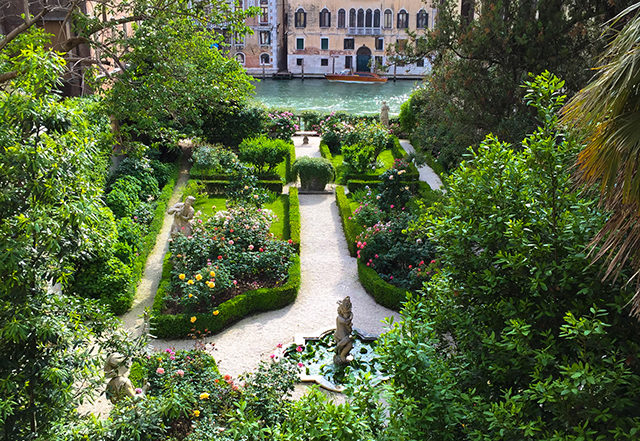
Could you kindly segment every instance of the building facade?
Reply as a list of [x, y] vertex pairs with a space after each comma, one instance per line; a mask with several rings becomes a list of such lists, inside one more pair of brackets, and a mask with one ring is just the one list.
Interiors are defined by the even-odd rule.
[[270, 76], [277, 72], [282, 40], [279, 36], [282, 32], [282, 6], [278, 7], [278, 0], [241, 0], [235, 5], [239, 8], [256, 7], [260, 9], [259, 15], [248, 19], [247, 24], [253, 32], [242, 37], [237, 35], [233, 36], [231, 51], [238, 62], [243, 65], [248, 73], [256, 77]]
[[287, 52], [286, 59], [287, 70], [297, 76], [322, 76], [327, 73], [334, 73], [347, 69], [353, 71], [383, 73], [390, 77], [420, 77], [427, 73], [430, 67], [426, 59], [410, 65], [394, 65], [388, 58], [388, 45], [397, 43], [401, 45], [409, 39], [407, 31], [418, 32], [434, 27], [437, 10], [433, 1], [425, 3], [421, 0], [360, 0], [346, 3], [338, 0], [300, 0], [285, 0], [284, 23]]

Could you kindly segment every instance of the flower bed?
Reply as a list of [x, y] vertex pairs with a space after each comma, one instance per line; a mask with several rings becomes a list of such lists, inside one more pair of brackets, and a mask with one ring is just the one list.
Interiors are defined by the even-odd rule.
[[[270, 215], [264, 210], [245, 207], [219, 212], [207, 219], [196, 219], [193, 237], [179, 236], [172, 242], [163, 267], [163, 276], [154, 301], [153, 314], [154, 334], [160, 337], [183, 337], [196, 332], [217, 332], [232, 323], [252, 313], [281, 308], [295, 299], [300, 285], [300, 267], [299, 256], [293, 252], [298, 245], [291, 237], [286, 241], [274, 240], [269, 232]], [[286, 196], [285, 217], [289, 222], [282, 231], [286, 235], [299, 230], [299, 218], [297, 192]]]

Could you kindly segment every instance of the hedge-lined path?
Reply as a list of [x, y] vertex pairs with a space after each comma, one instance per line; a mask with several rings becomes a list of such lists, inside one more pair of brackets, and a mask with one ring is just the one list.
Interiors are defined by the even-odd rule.
[[[439, 176], [434, 172], [432, 168], [425, 164], [425, 165], [418, 167], [419, 175], [420, 180], [426, 182], [433, 190], [437, 190], [441, 188], [443, 184]], [[401, 145], [407, 153], [414, 153], [415, 149], [408, 140], [403, 140], [399, 140]]]
[[[301, 289], [295, 302], [279, 310], [262, 313], [248, 317], [206, 340], [215, 344], [214, 356], [222, 373], [234, 376], [255, 369], [261, 360], [268, 360], [280, 342], [285, 345], [293, 341], [294, 336], [301, 334], [313, 335], [317, 332], [335, 327], [337, 302], [349, 294], [353, 303], [354, 327], [371, 334], [379, 334], [386, 328], [382, 320], [386, 317], [399, 318], [399, 314], [377, 304], [371, 296], [365, 292], [358, 281], [356, 260], [349, 256], [334, 195], [330, 194], [300, 195], [301, 225], [301, 270], [302, 274]], [[294, 137], [297, 156], [318, 156], [319, 137], [309, 137], [309, 145], [302, 145], [302, 137]], [[155, 341], [156, 348], [174, 347], [181, 349], [192, 349], [193, 342], [188, 340]]]
[[[162, 269], [164, 257], [168, 249], [168, 241], [173, 220], [173, 216], [165, 213], [165, 217], [161, 230], [157, 236], [156, 243], [147, 260], [143, 276], [137, 288], [133, 304], [131, 309], [121, 317], [123, 327], [134, 337], [141, 335], [143, 328], [143, 315], [146, 308], [151, 310], [157, 289], [162, 276]], [[168, 203], [168, 208], [180, 201], [189, 176], [190, 163], [188, 162], [187, 155], [183, 155], [179, 168], [179, 176], [176, 182], [173, 193]]]

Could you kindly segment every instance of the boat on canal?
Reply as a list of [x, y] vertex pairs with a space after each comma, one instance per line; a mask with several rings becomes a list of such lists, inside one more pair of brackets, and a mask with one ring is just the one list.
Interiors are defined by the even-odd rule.
[[343, 70], [336, 74], [325, 74], [325, 78], [330, 82], [352, 83], [361, 84], [372, 84], [383, 83], [387, 82], [387, 77], [381, 77], [375, 73], [365, 72], [352, 72], [349, 70]]

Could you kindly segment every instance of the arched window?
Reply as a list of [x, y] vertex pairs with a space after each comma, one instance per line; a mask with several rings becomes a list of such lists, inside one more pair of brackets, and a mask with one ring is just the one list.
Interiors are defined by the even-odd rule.
[[397, 28], [400, 29], [407, 29], [409, 26], [409, 17], [408, 13], [404, 10], [402, 10], [398, 13], [397, 20]]
[[349, 12], [349, 27], [356, 27], [356, 10], [352, 8]]
[[428, 15], [426, 11], [425, 10], [421, 10], [417, 13], [416, 28], [421, 29], [423, 29], [428, 28]]
[[298, 28], [305, 28], [306, 26], [306, 12], [301, 8], [296, 11], [295, 16], [295, 27]]
[[367, 9], [365, 15], [365, 27], [372, 27], [372, 11], [371, 9]]
[[270, 64], [270, 58], [269, 54], [265, 53], [262, 53], [260, 56], [260, 64], [265, 65]]
[[364, 11], [363, 9], [359, 9], [357, 13], [357, 27], [364, 27]]
[[235, 56], [236, 61], [242, 65], [246, 64], [245, 63], [245, 57], [243, 53], [237, 53]]
[[388, 29], [392, 28], [392, 19], [393, 13], [390, 9], [386, 9], [384, 13], [384, 28]]
[[380, 10], [378, 9], [376, 9], [373, 14], [373, 27], [375, 28], [379, 28], [380, 26]]
[[324, 8], [320, 13], [319, 22], [319, 26], [322, 27], [330, 27], [331, 25], [331, 14], [328, 9]]
[[340, 28], [345, 28], [346, 26], [346, 13], [344, 9], [339, 9], [338, 14], [338, 20], [337, 27]]

